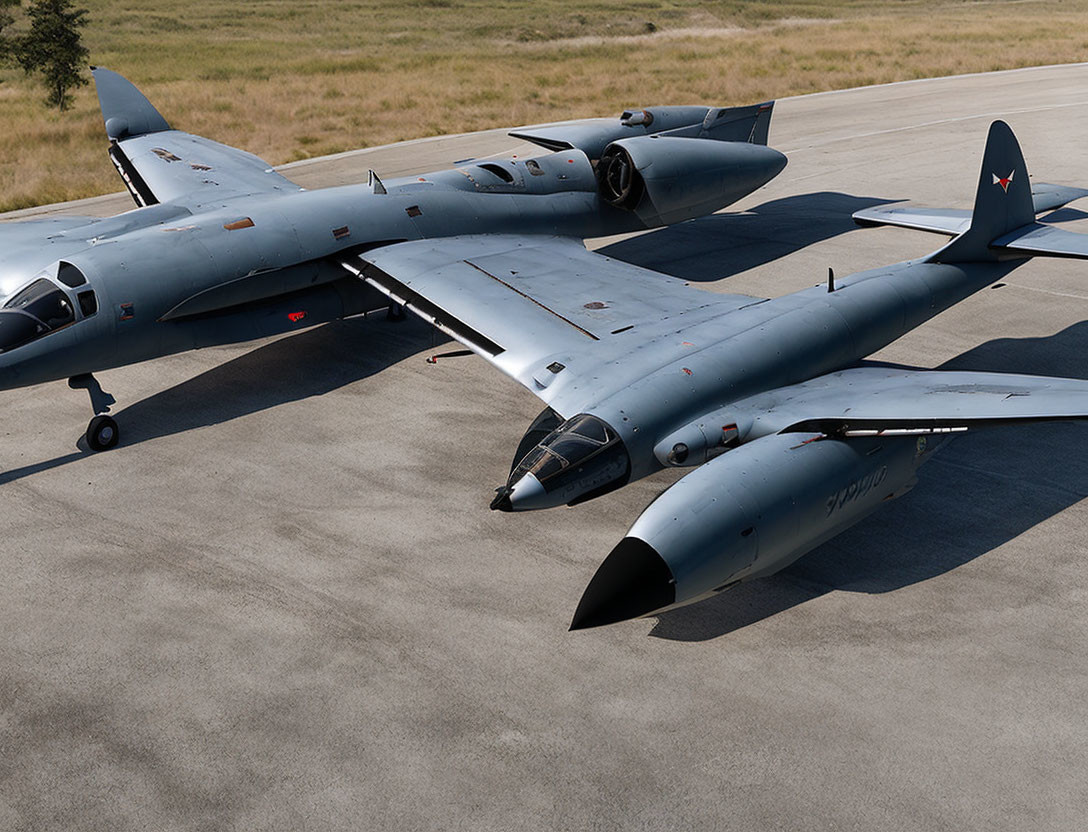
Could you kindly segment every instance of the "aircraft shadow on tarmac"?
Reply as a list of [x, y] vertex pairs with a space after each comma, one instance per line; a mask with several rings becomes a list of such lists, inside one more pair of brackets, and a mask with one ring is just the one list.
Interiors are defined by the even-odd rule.
[[[658, 616], [650, 636], [669, 640], [705, 641], [731, 633], [835, 590], [876, 594], [890, 592], [944, 574], [996, 548], [1088, 496], [1088, 423], [1050, 423], [977, 432], [955, 440], [919, 471], [919, 483], [913, 491], [807, 555], [781, 573], [734, 588], [708, 600]], [[1088, 322], [1082, 322], [1046, 338], [998, 339], [983, 344], [947, 362], [942, 368], [1088, 378]]]
[[1055, 223], [1070, 222], [1082, 220], [1088, 218], [1088, 213], [1075, 208], [1063, 207], [1047, 214], [1040, 219], [1048, 224]]
[[231, 420], [287, 403], [325, 394], [375, 374], [398, 362], [450, 340], [446, 336], [413, 316], [398, 322], [387, 321], [383, 312], [369, 316], [336, 321], [267, 344], [159, 393], [128, 406], [116, 416], [126, 432], [122, 444], [129, 445]]
[[[413, 316], [396, 323], [387, 321], [381, 312], [367, 318], [359, 317], [331, 323], [288, 336], [259, 347], [173, 387], [128, 406], [114, 414], [123, 428], [122, 446], [126, 446], [227, 421], [293, 401], [320, 395], [368, 377], [408, 357], [450, 341], [446, 336]], [[80, 438], [79, 451], [12, 470], [0, 472], [1, 485], [84, 458], [91, 453]]]
[[715, 214], [638, 235], [599, 249], [599, 253], [636, 265], [666, 273], [693, 282], [707, 282], [729, 277], [786, 256], [819, 241], [831, 238], [859, 228], [851, 218], [853, 212], [877, 205], [900, 201], [883, 198], [860, 197], [834, 192], [813, 192], [769, 201], [742, 213]]

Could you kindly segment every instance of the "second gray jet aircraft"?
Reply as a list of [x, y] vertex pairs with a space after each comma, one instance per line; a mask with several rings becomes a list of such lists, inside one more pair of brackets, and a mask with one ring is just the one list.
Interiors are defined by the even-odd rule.
[[1039, 255], [1088, 258], [1088, 238], [1035, 222], [1036, 213], [1088, 194], [1082, 189], [1040, 185], [1033, 194], [1018, 143], [1005, 122], [990, 127], [973, 211], [869, 210], [858, 221], [908, 225], [957, 235], [949, 244], [925, 258], [879, 268], [775, 299], [713, 293], [591, 253], [567, 238], [537, 236], [468, 236], [391, 245], [344, 262], [377, 287], [451, 333], [549, 404], [525, 435], [506, 485], [500, 487], [491, 507], [512, 512], [581, 502], [669, 466], [698, 466], [649, 506], [602, 564], [583, 595], [571, 625], [573, 630], [658, 613], [775, 572], [914, 486], [916, 470], [952, 435], [990, 425], [1088, 418], [1088, 381], [974, 372], [924, 371], [859, 364], [865, 357]]

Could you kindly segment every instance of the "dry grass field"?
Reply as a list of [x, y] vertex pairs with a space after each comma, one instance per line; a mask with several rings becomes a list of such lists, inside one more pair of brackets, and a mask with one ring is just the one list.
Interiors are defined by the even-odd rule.
[[[158, 0], [81, 0], [91, 13], [84, 38], [93, 62], [120, 71], [139, 85], [174, 126], [251, 150], [274, 163], [422, 136], [618, 112], [624, 107], [664, 103], [738, 104], [767, 98], [904, 79], [1084, 60], [1088, 55], [1088, 0], [993, 0], [986, 2], [835, 0], [700, 2], [696, 0], [372, 0], [363, 3], [326, 0], [248, 0], [219, 4]], [[0, 71], [0, 211], [114, 191], [119, 187], [104, 151], [104, 136], [93, 87], [79, 89], [73, 110], [63, 114], [45, 109], [38, 84], [11, 68]]]

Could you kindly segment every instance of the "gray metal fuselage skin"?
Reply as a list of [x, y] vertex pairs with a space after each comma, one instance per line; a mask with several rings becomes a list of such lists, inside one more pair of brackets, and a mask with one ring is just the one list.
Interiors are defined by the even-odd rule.
[[[526, 233], [584, 238], [644, 229], [701, 215], [725, 206], [770, 180], [786, 165], [785, 156], [763, 145], [686, 138], [657, 141], [645, 136], [651, 150], [669, 156], [679, 141], [686, 152], [667, 169], [669, 187], [660, 186], [656, 206], [643, 199], [637, 211], [616, 207], [603, 199], [593, 162], [579, 149], [564, 150], [532, 159], [510, 159], [390, 181], [380, 188], [358, 185], [237, 197], [195, 206], [161, 203], [102, 220], [15, 223], [0, 226], [0, 236], [9, 246], [0, 257], [0, 297], [11, 296], [39, 275], [56, 283], [59, 262], [74, 265], [88, 282], [65, 292], [76, 319], [41, 338], [0, 353], [0, 390], [107, 369], [199, 347], [249, 340], [389, 306], [387, 299], [341, 268], [336, 257], [392, 242], [478, 233]], [[93, 313], [82, 311], [76, 294], [94, 291]], [[715, 176], [713, 189], [697, 183]]]
[[[822, 285], [777, 298], [757, 302], [693, 326], [686, 320], [683, 341], [663, 333], [652, 341], [656, 367], [649, 367], [619, 356], [608, 368], [612, 379], [629, 374], [630, 384], [585, 411], [611, 424], [621, 436], [632, 458], [631, 479], [645, 476], [665, 466], [654, 448], [683, 440], [692, 449], [708, 445], [699, 426], [708, 422], [737, 425], [741, 442], [776, 432], [784, 426], [744, 401], [751, 396], [851, 366], [970, 295], [1000, 279], [1025, 260], [991, 264], [943, 264], [913, 260], [841, 278], [834, 293]], [[693, 453], [684, 464], [697, 465], [708, 458]], [[593, 379], [576, 378], [571, 384], [591, 385]]]
[[[795, 414], [769, 407], [759, 394], [849, 367], [973, 293], [997, 281], [1026, 260], [997, 263], [944, 264], [914, 260], [842, 278], [832, 293], [823, 285], [752, 304], [684, 329], [682, 340], [664, 332], [654, 341], [653, 355], [662, 359], [654, 370], [617, 357], [610, 373], [632, 373], [628, 386], [584, 411], [612, 425], [631, 457], [629, 481], [668, 467], [667, 452], [679, 442], [689, 448], [689, 456], [675, 466], [700, 466], [661, 495], [640, 517], [626, 537], [649, 543], [669, 567], [675, 594], [663, 608], [694, 602], [738, 582], [772, 574], [912, 487], [918, 469], [948, 438], [885, 437], [842, 441], [815, 433], [777, 433], [790, 425]], [[737, 430], [729, 451], [720, 444], [724, 427]]]
[[[576, 502], [606, 490], [604, 479], [618, 486], [672, 465], [699, 466], [652, 502], [598, 572], [583, 598], [584, 609], [607, 609], [602, 618], [575, 616], [581, 627], [691, 603], [739, 582], [774, 573], [913, 486], [917, 470], [949, 437], [886, 436], [844, 440], [814, 432], [783, 432], [801, 417], [769, 392], [848, 368], [953, 305], [1007, 275], [1026, 259], [948, 264], [926, 258], [862, 272], [840, 280], [834, 292], [821, 285], [778, 298], [752, 302], [722, 314], [719, 308], [694, 309], [655, 325], [656, 331], [636, 326], [630, 345], [619, 334], [613, 341], [614, 359], [600, 362], [595, 373], [559, 374], [553, 403], [582, 399], [604, 378], [613, 392], [580, 411], [607, 423], [621, 439], [630, 465], [619, 480], [613, 454], [587, 460], [581, 473], [554, 490], [529, 489], [527, 505], [518, 506], [520, 487], [512, 482], [513, 510]], [[670, 460], [669, 451], [681, 443], [686, 457]], [[628, 609], [617, 600], [628, 595], [633, 599]], [[646, 595], [650, 588], [662, 589], [659, 595]], [[577, 372], [577, 356], [569, 364]]]
[[665, 607], [679, 606], [705, 598], [740, 582], [774, 574], [913, 487], [917, 470], [949, 439], [908, 437], [837, 440], [812, 434], [782, 433], [740, 446], [696, 469], [663, 494], [638, 519], [627, 535], [651, 543], [667, 562], [674, 582], [674, 595]]
[[[528, 175], [522, 161], [505, 162], [512, 184], [476, 168], [481, 185], [460, 169], [386, 182], [386, 194], [376, 194], [365, 184], [296, 192], [259, 199], [240, 198], [194, 210], [161, 204], [54, 232], [45, 240], [38, 234], [0, 256], [0, 293], [9, 296], [45, 268], [54, 280], [58, 260], [77, 266], [97, 296], [97, 312], [47, 336], [0, 355], [0, 389], [8, 389], [129, 364], [198, 347], [243, 341], [388, 306], [388, 300], [346, 273], [332, 258], [340, 253], [387, 242], [489, 231], [513, 231], [581, 237], [599, 236], [650, 227], [646, 221], [601, 201], [591, 163], [580, 151], [567, 151], [536, 160], [545, 175]], [[736, 194], [722, 194], [723, 205], [758, 186], [745, 181]], [[225, 226], [247, 219], [253, 224], [231, 230]], [[201, 293], [209, 300], [201, 309]]]
[[[995, 120], [988, 134], [971, 214], [928, 209], [907, 211], [907, 223], [928, 212], [942, 233], [951, 221], [953, 240], [926, 257], [868, 271], [776, 299], [737, 305], [721, 314], [722, 304], [703, 307], [710, 320], [666, 318], [660, 331], [638, 335], [649, 346], [646, 359], [626, 371], [624, 360], [602, 361], [598, 375], [613, 378], [607, 397], [579, 399], [564, 388], [551, 393], [550, 403], [585, 402], [583, 419], [610, 424], [628, 456], [626, 481], [666, 466], [698, 466], [651, 502], [596, 572], [573, 615], [572, 630], [604, 625], [688, 604], [744, 581], [772, 574], [914, 486], [916, 471], [954, 434], [988, 425], [1088, 419], [1088, 386], [1082, 380], [860, 365], [863, 359], [946, 309], [999, 280], [1035, 255], [1088, 257], [1088, 238], [1036, 222], [1036, 211], [1046, 210], [1044, 193], [1064, 186], [1041, 186], [1037, 203], [1018, 142], [1007, 124]], [[565, 384], [593, 390], [590, 373], [572, 373]], [[896, 208], [869, 215], [897, 225]], [[562, 426], [540, 444], [560, 446]], [[1069, 189], [1060, 198], [1084, 196], [1083, 189]], [[523, 490], [540, 504], [540, 487]], [[513, 504], [520, 489], [508, 489]]]

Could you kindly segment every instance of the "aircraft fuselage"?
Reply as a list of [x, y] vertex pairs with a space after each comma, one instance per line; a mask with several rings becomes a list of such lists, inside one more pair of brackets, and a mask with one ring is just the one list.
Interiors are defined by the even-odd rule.
[[[2, 291], [10, 299], [36, 276], [55, 282], [75, 313], [74, 320], [48, 334], [0, 353], [0, 389], [8, 389], [125, 365], [199, 347], [250, 340], [389, 306], [389, 300], [343, 270], [335, 256], [395, 241], [485, 232], [516, 231], [579, 237], [602, 236], [647, 227], [636, 215], [610, 206], [599, 198], [593, 168], [583, 152], [572, 151], [536, 161], [544, 175], [523, 175], [533, 193], [481, 169], [475, 176], [496, 179], [482, 186], [471, 175], [472, 167], [388, 182], [381, 194], [364, 184], [290, 193], [259, 200], [240, 198], [194, 210], [155, 205], [65, 229], [11, 250], [3, 259]], [[60, 262], [74, 266], [87, 282], [70, 288], [57, 281]], [[80, 307], [79, 293], [94, 292], [94, 312]], [[506, 166], [516, 173], [519, 162], [512, 160]]]

